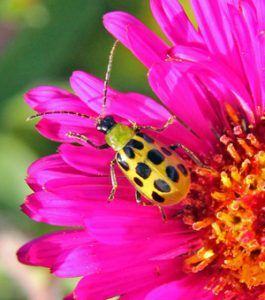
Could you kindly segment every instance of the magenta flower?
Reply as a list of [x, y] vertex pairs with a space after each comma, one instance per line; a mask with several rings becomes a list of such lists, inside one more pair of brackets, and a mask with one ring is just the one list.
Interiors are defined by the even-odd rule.
[[[55, 114], [45, 115], [36, 127], [46, 137], [62, 143], [58, 153], [38, 160], [29, 168], [27, 181], [34, 193], [28, 197], [21, 209], [32, 219], [49, 224], [79, 228], [55, 232], [32, 241], [18, 250], [19, 261], [28, 264], [48, 267], [57, 277], [82, 277], [74, 291], [66, 299], [105, 299], [118, 296], [122, 299], [170, 300], [185, 299], [265, 299], [265, 123], [264, 119], [265, 37], [264, 1], [243, 0], [191, 1], [199, 26], [198, 32], [193, 28], [180, 5], [170, 0], [151, 0], [151, 6], [154, 16], [172, 45], [168, 45], [132, 16], [122, 12], [108, 13], [104, 18], [104, 25], [118, 40], [131, 50], [149, 70], [148, 77], [151, 87], [167, 108], [183, 120], [193, 131], [176, 121], [160, 134], [149, 132], [150, 136], [166, 144], [181, 143], [196, 153], [208, 168], [197, 166], [187, 157], [183, 156], [190, 171], [192, 182], [188, 196], [180, 204], [164, 208], [168, 219], [163, 221], [157, 208], [153, 206], [141, 206], [135, 203], [134, 188], [117, 168], [118, 184], [117, 194], [111, 204], [107, 202], [111, 187], [109, 165], [115, 154], [113, 150], [97, 150], [88, 145], [77, 146], [69, 144], [74, 141], [66, 135], [71, 131], [85, 135], [98, 144], [104, 143], [104, 135], [96, 131], [94, 121], [76, 114]], [[62, 110], [97, 117], [101, 112], [103, 81], [77, 70], [69, 81], [75, 94], [53, 87], [44, 86], [33, 89], [26, 94], [26, 101], [38, 113]], [[143, 125], [162, 126], [170, 116], [167, 110], [148, 97], [134, 93], [121, 93], [109, 88], [106, 111], [119, 122], [129, 124], [128, 119]]]

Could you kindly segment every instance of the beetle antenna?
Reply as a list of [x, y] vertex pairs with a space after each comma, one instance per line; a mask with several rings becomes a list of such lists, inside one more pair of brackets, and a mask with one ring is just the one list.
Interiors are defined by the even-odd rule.
[[83, 118], [89, 119], [96, 120], [96, 118], [91, 116], [86, 115], [78, 112], [68, 111], [45, 111], [47, 112], [38, 113], [27, 118], [26, 121], [30, 121], [36, 118], [41, 117], [47, 115], [57, 114], [61, 114], [74, 115]]
[[117, 45], [119, 41], [117, 40], [116, 40], [113, 45], [110, 52], [108, 60], [107, 72], [106, 73], [104, 83], [103, 95], [102, 112], [102, 116], [104, 117], [106, 113], [106, 109], [107, 91], [110, 78], [110, 74], [112, 69], [113, 59]]

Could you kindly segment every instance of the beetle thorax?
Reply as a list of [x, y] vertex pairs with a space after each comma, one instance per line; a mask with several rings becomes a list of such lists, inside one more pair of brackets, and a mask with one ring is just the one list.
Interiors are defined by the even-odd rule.
[[131, 128], [123, 124], [118, 123], [110, 129], [106, 135], [105, 140], [106, 138], [106, 143], [116, 151], [118, 151], [122, 149], [129, 141], [133, 136], [134, 134], [134, 130]]

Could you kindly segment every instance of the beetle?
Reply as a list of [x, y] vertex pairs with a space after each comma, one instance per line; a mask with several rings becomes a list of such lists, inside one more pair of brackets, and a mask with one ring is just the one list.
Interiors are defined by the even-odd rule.
[[68, 111], [48, 111], [31, 116], [29, 119], [50, 114], [73, 114], [85, 118], [95, 119], [96, 123], [96, 129], [105, 135], [105, 139], [106, 143], [102, 145], [96, 145], [87, 137], [81, 134], [74, 132], [68, 132], [67, 136], [73, 139], [80, 140], [100, 150], [111, 147], [116, 153], [114, 158], [110, 163], [110, 172], [112, 187], [108, 200], [113, 201], [115, 193], [118, 186], [114, 166], [116, 162], [126, 177], [136, 189], [136, 201], [140, 204], [146, 204], [141, 199], [141, 195], [145, 196], [151, 204], [157, 205], [160, 209], [164, 206], [177, 204], [186, 197], [190, 189], [191, 179], [190, 172], [183, 160], [174, 150], [180, 148], [185, 151], [192, 160], [197, 164], [203, 167], [204, 165], [194, 153], [182, 144], [176, 144], [169, 146], [164, 145], [154, 139], [145, 133], [143, 129], [157, 132], [161, 132], [176, 120], [192, 132], [192, 129], [176, 116], [172, 114], [165, 124], [160, 128], [156, 128], [152, 126], [143, 126], [132, 122], [132, 127], [115, 121], [114, 117], [105, 113], [106, 108], [107, 92], [108, 85], [114, 52], [118, 42], [116, 41], [113, 46], [110, 53], [108, 67], [105, 78], [104, 84], [102, 108], [102, 113], [97, 119], [80, 113]]

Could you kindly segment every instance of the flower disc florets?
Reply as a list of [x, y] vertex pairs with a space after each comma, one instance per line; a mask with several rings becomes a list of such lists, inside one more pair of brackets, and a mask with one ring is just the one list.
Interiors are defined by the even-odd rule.
[[203, 240], [201, 248], [190, 254], [185, 260], [185, 271], [196, 273], [206, 268], [213, 270], [212, 279], [206, 288], [211, 290], [215, 295], [223, 292], [227, 299], [231, 299], [245, 291], [249, 295], [262, 298], [265, 281], [265, 172], [265, 123], [262, 117], [255, 126], [249, 125], [235, 113], [231, 107], [227, 105], [227, 109], [231, 122], [231, 129], [218, 138], [220, 142], [217, 146], [218, 149], [211, 159], [206, 160], [209, 168], [195, 167], [193, 173], [194, 181], [183, 215], [184, 222], [192, 226], [194, 230], [203, 232]]

